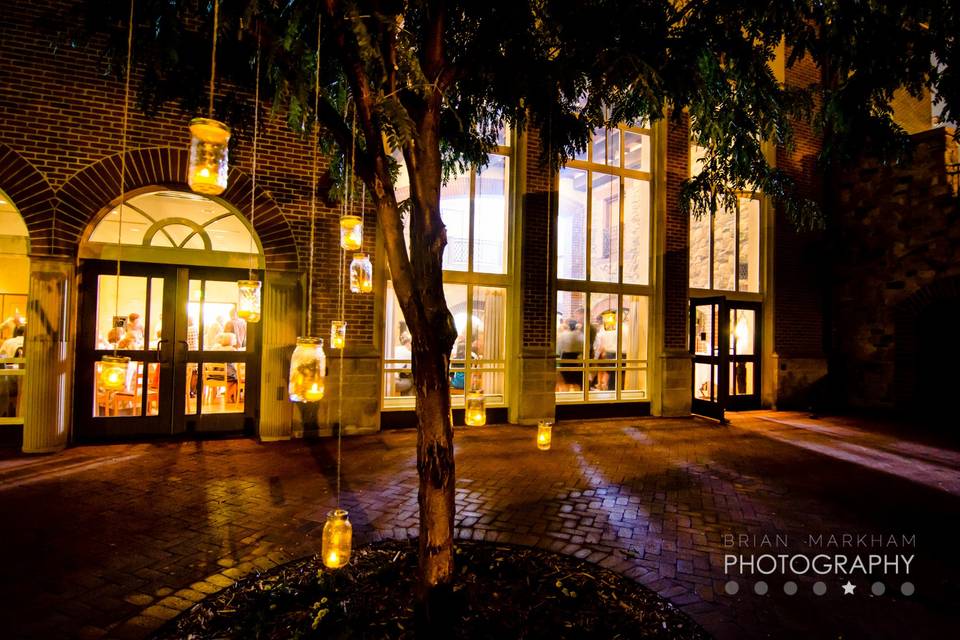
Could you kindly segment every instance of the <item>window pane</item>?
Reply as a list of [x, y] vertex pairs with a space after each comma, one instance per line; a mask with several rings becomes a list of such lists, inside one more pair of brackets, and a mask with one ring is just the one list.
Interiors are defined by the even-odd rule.
[[384, 354], [385, 364], [384, 393], [385, 397], [414, 396], [414, 391], [411, 367], [411, 336], [399, 305], [391, 282], [387, 282], [387, 288], [385, 310], [385, 323]]
[[474, 206], [473, 247], [473, 269], [477, 272], [506, 274], [508, 206], [508, 192], [509, 160], [506, 156], [491, 155], [489, 163], [476, 177], [476, 194]]
[[119, 389], [107, 389], [100, 385], [100, 378], [102, 363], [98, 361], [94, 363], [94, 381], [95, 379], [93, 417], [99, 417], [140, 416], [142, 408], [143, 379], [143, 362], [131, 360], [126, 365], [123, 387]]
[[201, 414], [230, 413], [242, 413], [244, 409], [243, 401], [245, 377], [244, 372], [245, 365], [241, 363], [205, 363], [203, 366]]
[[714, 232], [713, 289], [722, 290], [734, 290], [736, 273], [735, 241], [736, 231], [736, 216], [735, 211], [724, 209], [718, 209], [714, 218]]
[[707, 215], [702, 215], [698, 217], [691, 215], [690, 220], [689, 247], [689, 287], [694, 288], [701, 288], [706, 289], [710, 288], [710, 229], [711, 217]]
[[649, 277], [650, 217], [650, 185], [648, 181], [629, 178], [624, 178], [624, 265], [623, 282], [629, 284], [647, 284]]
[[581, 395], [576, 399], [582, 399], [583, 379], [583, 361], [585, 342], [585, 294], [581, 292], [557, 291], [557, 304], [558, 316], [556, 344], [557, 364], [557, 374], [556, 391], [560, 393], [577, 393]]
[[716, 371], [717, 365], [706, 363], [697, 362], [694, 366], [694, 398], [711, 402], [716, 400], [715, 388], [716, 378]]
[[188, 294], [186, 340], [189, 350], [194, 351], [199, 350], [201, 330], [204, 320], [201, 316], [202, 300], [201, 280], [190, 280], [188, 286]]
[[697, 176], [701, 171], [703, 162], [706, 152], [705, 148], [695, 145], [690, 145], [689, 158], [690, 168], [690, 173], [691, 177]]
[[119, 276], [119, 295], [117, 295], [117, 278], [113, 275], [99, 275], [98, 280], [98, 306], [96, 348], [104, 350], [115, 348], [125, 350], [140, 350], [145, 348], [144, 340], [145, 336], [144, 317], [146, 312], [147, 278], [134, 276]]
[[583, 280], [586, 276], [585, 262], [586, 258], [586, 242], [587, 232], [586, 223], [587, 171], [565, 168], [560, 171], [559, 190], [558, 224], [557, 277], [562, 279]]
[[699, 305], [695, 309], [694, 353], [698, 355], [713, 355], [712, 346], [716, 344], [716, 337], [714, 331], [714, 305]]
[[617, 282], [619, 278], [619, 254], [620, 186], [618, 177], [600, 173], [592, 172], [591, 208], [591, 266], [590, 277], [592, 281], [607, 282]]
[[502, 361], [505, 357], [506, 289], [500, 288], [473, 286], [473, 312], [470, 319], [470, 333], [472, 349], [475, 359], [493, 361]]
[[759, 292], [760, 238], [759, 228], [760, 210], [760, 202], [756, 199], [740, 199], [739, 243], [738, 286], [740, 291]]
[[756, 323], [756, 314], [754, 310], [750, 309], [730, 309], [730, 353], [740, 355], [754, 355], [755, 350], [754, 348], [756, 335], [755, 331]]
[[648, 172], [651, 171], [651, 145], [650, 136], [632, 131], [624, 131], [624, 168]]
[[164, 282], [163, 278], [151, 278], [150, 283], [150, 310], [149, 317], [146, 329], [148, 333], [148, 343], [150, 349], [155, 349], [160, 338], [162, 329], [163, 292]]
[[624, 295], [620, 319], [620, 327], [622, 334], [622, 341], [621, 350], [626, 360], [633, 361], [646, 361], [647, 357], [648, 298], [643, 296]]
[[753, 362], [738, 362], [734, 363], [730, 363], [730, 395], [753, 395], [755, 392], [754, 386], [755, 374]]
[[202, 344], [203, 350], [243, 350], [241, 338], [238, 330], [243, 331], [245, 338], [245, 323], [241, 330], [234, 321], [236, 303], [238, 299], [237, 283], [233, 281], [220, 281], [206, 280], [204, 284], [204, 297], [202, 303], [202, 315], [204, 326]]
[[472, 359], [477, 357], [470, 344], [467, 296], [467, 285], [444, 284], [444, 292], [447, 305], [454, 318], [455, 325], [457, 332], [457, 337], [451, 352], [450, 379], [451, 393], [456, 403], [461, 404], [465, 388], [467, 391], [470, 381], [467, 376], [466, 363], [469, 354]]
[[591, 399], [615, 399], [617, 387], [616, 365], [619, 358], [619, 337], [620, 315], [617, 295], [592, 293], [590, 297], [591, 303], [591, 322], [592, 326], [591, 357], [595, 361], [590, 372]]
[[461, 271], [467, 271], [468, 266], [470, 184], [470, 174], [466, 173], [450, 180], [441, 190], [441, 216], [446, 227], [448, 243], [443, 255], [443, 266], [444, 270]]

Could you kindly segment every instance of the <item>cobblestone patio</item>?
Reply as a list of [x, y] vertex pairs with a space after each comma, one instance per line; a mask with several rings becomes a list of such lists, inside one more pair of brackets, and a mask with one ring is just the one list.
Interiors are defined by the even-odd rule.
[[[664, 595], [718, 638], [807, 637], [938, 637], [955, 632], [958, 556], [953, 524], [960, 507], [960, 453], [839, 420], [813, 420], [799, 414], [757, 412], [736, 415], [727, 427], [696, 419], [635, 419], [559, 424], [551, 452], [537, 451], [531, 427], [495, 426], [457, 431], [458, 537], [542, 546], [619, 571]], [[246, 575], [316, 551], [335, 485], [335, 440], [263, 444], [241, 438], [234, 440], [78, 447], [55, 456], [0, 458], [1, 561], [0, 626], [4, 638], [140, 638], [196, 601]], [[917, 536], [909, 579], [917, 590], [910, 597], [901, 594], [902, 577], [888, 576], [885, 596], [870, 596], [870, 581], [860, 576], [855, 594], [845, 596], [836, 577], [825, 577], [826, 595], [813, 595], [814, 578], [801, 577], [797, 595], [785, 595], [782, 576], [768, 575], [769, 594], [754, 594], [755, 577], [724, 575], [724, 534], [789, 535], [791, 552], [806, 535], [854, 533]], [[414, 536], [417, 532], [415, 432], [406, 430], [343, 440], [343, 504], [350, 510], [357, 544], [383, 537]], [[733, 576], [741, 589], [728, 596], [725, 585]]]

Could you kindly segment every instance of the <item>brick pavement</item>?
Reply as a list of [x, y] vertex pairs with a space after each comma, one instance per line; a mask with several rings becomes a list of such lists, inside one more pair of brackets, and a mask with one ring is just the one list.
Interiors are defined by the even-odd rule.
[[[796, 414], [739, 414], [727, 428], [696, 419], [634, 419], [560, 424], [550, 452], [537, 451], [530, 427], [496, 426], [457, 431], [457, 536], [545, 547], [620, 571], [671, 600], [717, 637], [936, 637], [951, 626], [957, 591], [950, 579], [960, 564], [951, 529], [943, 524], [957, 512], [960, 453], [833, 421], [809, 421]], [[335, 440], [263, 444], [240, 440], [85, 446], [52, 457], [0, 459], [0, 567], [0, 628], [6, 638], [140, 638], [194, 602], [244, 576], [316, 551], [335, 485]], [[863, 578], [854, 597], [840, 595], [839, 581], [829, 577], [826, 596], [814, 596], [805, 577], [794, 597], [782, 593], [783, 578], [769, 576], [770, 594], [754, 595], [752, 578], [737, 578], [742, 590], [734, 597], [724, 593], [723, 534], [789, 534], [792, 551], [801, 535], [845, 532], [917, 535], [916, 558], [910, 577], [918, 590], [911, 598], [898, 594], [900, 580], [888, 580], [888, 595], [872, 597]], [[415, 432], [396, 431], [343, 440], [343, 503], [351, 512], [357, 544], [380, 538], [417, 535]]]

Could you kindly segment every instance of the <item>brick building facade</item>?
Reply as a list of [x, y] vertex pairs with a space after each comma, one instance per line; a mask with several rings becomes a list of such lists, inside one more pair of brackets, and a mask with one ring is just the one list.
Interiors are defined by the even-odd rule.
[[[84, 296], [93, 296], [83, 247], [119, 201], [123, 86], [108, 72], [97, 41], [78, 49], [56, 45], [56, 27], [41, 27], [67, 3], [61, 0], [17, 4], [0, 25], [0, 195], [25, 223], [29, 276], [18, 293], [26, 296], [25, 374], [19, 391], [24, 451], [54, 450], [85, 436], [72, 412], [77, 391], [77, 344]], [[643, 170], [621, 170], [620, 181], [644, 181], [649, 200], [649, 253], [649, 267], [639, 288], [583, 285], [590, 295], [614, 296], [622, 322], [629, 317], [644, 344], [634, 355], [617, 354], [616, 374], [608, 374], [586, 354], [581, 369], [563, 380], [620, 379], [617, 393], [593, 401], [593, 389], [584, 388], [582, 401], [558, 401], [557, 314], [558, 200], [564, 196], [557, 179], [540, 162], [543, 141], [535, 130], [511, 137], [505, 271], [498, 281], [510, 301], [498, 339], [503, 341], [502, 406], [506, 420], [523, 423], [557, 415], [689, 414], [691, 405], [689, 221], [680, 211], [679, 186], [690, 173], [690, 142], [684, 118], [654, 123], [642, 142], [651, 160]], [[217, 202], [249, 226], [261, 250], [258, 260], [264, 282], [264, 317], [259, 332], [260, 399], [243, 408], [246, 431], [267, 440], [329, 431], [339, 422], [347, 433], [376, 431], [383, 425], [404, 423], [405, 399], [384, 397], [401, 374], [387, 366], [388, 283], [372, 217], [366, 218], [366, 246], [376, 266], [374, 295], [345, 295], [348, 347], [343, 352], [328, 350], [328, 393], [323, 402], [303, 413], [285, 400], [286, 369], [295, 336], [307, 332], [304, 309], [308, 268], [311, 178], [308, 145], [286, 127], [284, 116], [262, 107], [255, 203], [251, 208], [251, 130], [238, 132], [232, 144], [230, 186]], [[764, 201], [759, 226], [758, 288], [748, 296], [728, 295], [759, 304], [758, 403], [772, 406], [802, 400], [806, 388], [825, 372], [820, 289], [816, 283], [816, 236], [801, 235]], [[189, 115], [169, 106], [150, 118], [132, 109], [127, 142], [127, 194], [185, 191]], [[339, 266], [338, 205], [329, 200], [329, 163], [322, 161], [316, 225], [312, 334], [323, 336], [337, 315]], [[812, 167], [818, 144], [811, 130], [800, 129], [795, 150], [771, 149], [771, 159], [801, 180], [812, 195], [820, 196]], [[805, 86], [818, 72], [810, 64], [784, 69], [781, 55], [778, 72], [786, 82]], [[478, 291], [490, 284], [482, 278], [471, 285], [476, 301], [463, 308], [482, 309]], [[593, 245], [616, 249], [616, 239], [596, 236]], [[625, 311], [628, 301], [644, 313], [631, 318]], [[161, 359], [176, 347], [157, 345]], [[340, 366], [343, 370], [343, 404], [339, 403]], [[630, 237], [634, 229], [618, 227], [615, 234]], [[591, 330], [588, 319], [580, 323], [584, 338]], [[632, 252], [631, 239], [617, 250]]]

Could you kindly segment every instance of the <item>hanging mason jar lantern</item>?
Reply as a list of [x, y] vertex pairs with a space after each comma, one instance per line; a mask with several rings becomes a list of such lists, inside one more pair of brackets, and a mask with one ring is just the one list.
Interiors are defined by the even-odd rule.
[[328, 512], [322, 534], [322, 546], [321, 553], [324, 566], [331, 569], [338, 569], [348, 564], [351, 552], [352, 536], [352, 526], [348, 518], [348, 511], [338, 508]]
[[552, 434], [552, 423], [548, 421], [542, 420], [538, 422], [537, 445], [539, 450], [548, 450], [551, 448]]
[[617, 327], [617, 312], [611, 309], [609, 309], [601, 314], [602, 323], [604, 330], [609, 331], [615, 330]]
[[261, 281], [253, 280], [242, 280], [237, 282], [238, 290], [238, 295], [237, 316], [253, 324], [259, 322], [261, 315]]
[[130, 361], [130, 357], [125, 357], [105, 355], [101, 358], [100, 365], [99, 382], [100, 386], [106, 390], [119, 390], [125, 388], [126, 384], [126, 378], [128, 365]]
[[228, 144], [231, 134], [229, 127], [221, 122], [208, 118], [195, 118], [190, 122], [191, 144], [189, 157], [188, 184], [192, 191], [206, 195], [218, 195], [225, 191], [227, 185], [229, 168], [228, 153]]
[[373, 288], [373, 267], [368, 255], [364, 253], [355, 253], [350, 266], [350, 289], [352, 293], [370, 293]]
[[288, 394], [291, 401], [296, 402], [317, 402], [323, 398], [325, 389], [324, 383], [326, 360], [322, 339], [313, 337], [298, 337], [296, 347], [291, 358], [288, 388]]
[[485, 397], [481, 390], [473, 390], [467, 393], [465, 401], [465, 424], [469, 426], [483, 426], [486, 424]]
[[340, 244], [343, 249], [350, 251], [356, 251], [361, 249], [363, 241], [363, 223], [361, 217], [354, 215], [342, 215], [340, 218]]
[[343, 321], [331, 321], [330, 344], [331, 348], [336, 349], [343, 349], [345, 345], [347, 323]]

